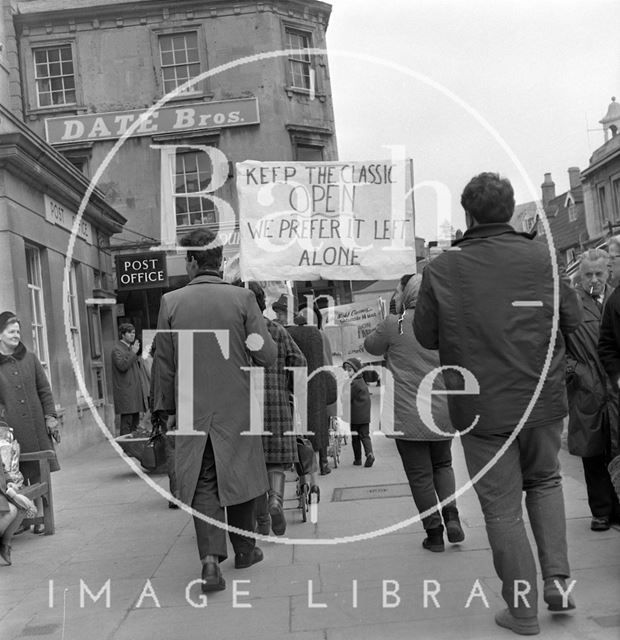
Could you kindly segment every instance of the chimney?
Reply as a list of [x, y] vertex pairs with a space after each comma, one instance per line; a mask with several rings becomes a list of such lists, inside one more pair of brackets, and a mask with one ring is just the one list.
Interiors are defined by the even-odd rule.
[[543, 207], [546, 208], [551, 200], [556, 197], [555, 190], [555, 184], [552, 180], [551, 173], [544, 173], [544, 181], [541, 186]]
[[581, 186], [580, 173], [580, 169], [577, 167], [571, 167], [568, 169], [569, 179], [569, 187], [571, 191], [577, 189]]

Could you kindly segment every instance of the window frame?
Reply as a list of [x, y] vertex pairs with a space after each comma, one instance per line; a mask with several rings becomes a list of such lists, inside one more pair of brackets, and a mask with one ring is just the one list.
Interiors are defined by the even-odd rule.
[[81, 329], [79, 307], [79, 300], [78, 273], [79, 263], [72, 261], [69, 272], [68, 289], [67, 295], [68, 295], [67, 303], [69, 312], [68, 316], [69, 322], [69, 330], [76, 355], [80, 372], [83, 376], [84, 368], [84, 358], [82, 346]]
[[[318, 71], [318, 67], [323, 65], [322, 56], [310, 55], [307, 63], [310, 69], [309, 83], [308, 87], [295, 86], [291, 66], [291, 62], [302, 63], [306, 61], [294, 59], [290, 56], [282, 57], [282, 63], [284, 66], [284, 76], [286, 80], [286, 85], [285, 89], [290, 98], [295, 93], [310, 96], [317, 96], [321, 102], [325, 100], [325, 95], [323, 91], [323, 86]], [[314, 28], [307, 24], [289, 20], [282, 20], [281, 24], [282, 40], [282, 49], [287, 50], [291, 48], [288, 43], [288, 36], [289, 32], [295, 33], [308, 37], [309, 45], [307, 48], [316, 48], [316, 32]]]
[[611, 176], [611, 189], [614, 208], [613, 215], [614, 221], [620, 221], [620, 174], [616, 174]]
[[[41, 36], [23, 38], [20, 44], [20, 54], [23, 60], [28, 60], [28, 63], [21, 66], [23, 75], [23, 89], [26, 105], [26, 114], [46, 114], [64, 112], [77, 112], [83, 108], [83, 101], [82, 84], [80, 70], [80, 61], [76, 45], [75, 38], [53, 38]], [[39, 106], [35, 65], [35, 49], [42, 49], [66, 46], [71, 46], [71, 52], [73, 64], [73, 71], [75, 86], [75, 103], [44, 106]]]
[[[204, 25], [198, 25], [194, 23], [184, 23], [170, 27], [151, 28], [151, 42], [153, 66], [155, 71], [155, 81], [157, 94], [162, 97], [166, 94], [163, 77], [163, 69], [161, 63], [160, 37], [171, 37], [188, 33], [195, 33], [197, 37], [197, 43], [199, 70], [198, 76], [209, 69], [208, 60], [208, 53]], [[209, 90], [209, 79], [204, 79], [195, 83], [189, 91], [170, 99], [171, 101], [184, 100], [194, 100], [201, 97], [214, 97]]]
[[[43, 273], [41, 265], [41, 248], [35, 245], [25, 243], [26, 278], [31, 317], [31, 326], [33, 351], [41, 363], [50, 384], [52, 384], [49, 346], [43, 284]], [[35, 282], [30, 282], [30, 274], [34, 275]], [[34, 258], [30, 264], [29, 253]]]
[[609, 219], [607, 208], [607, 203], [606, 186], [603, 182], [603, 184], [597, 184], [596, 188], [597, 198], [597, 206], [599, 214], [599, 218], [603, 226], [606, 226]]

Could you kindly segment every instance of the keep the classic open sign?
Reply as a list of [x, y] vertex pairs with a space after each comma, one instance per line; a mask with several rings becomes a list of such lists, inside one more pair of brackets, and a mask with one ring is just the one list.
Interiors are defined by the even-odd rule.
[[168, 280], [166, 258], [165, 252], [149, 252], [145, 253], [128, 255], [119, 255], [115, 256], [116, 262], [117, 289], [121, 290], [144, 289], [149, 288], [168, 287]]

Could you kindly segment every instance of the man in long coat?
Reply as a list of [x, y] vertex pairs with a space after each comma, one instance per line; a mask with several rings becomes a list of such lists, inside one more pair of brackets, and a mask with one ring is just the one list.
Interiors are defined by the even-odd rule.
[[141, 371], [137, 353], [140, 347], [140, 343], [136, 338], [135, 327], [129, 323], [122, 323], [119, 328], [119, 335], [120, 339], [113, 347], [111, 352], [113, 379], [113, 395], [116, 414], [120, 414], [120, 435], [127, 435], [138, 428], [140, 412], [146, 412], [147, 404], [143, 388]]
[[567, 336], [567, 384], [569, 404], [568, 446], [569, 452], [582, 458], [589, 505], [592, 514], [591, 529], [595, 531], [608, 531], [617, 500], [607, 467], [609, 459], [610, 429], [617, 429], [618, 419], [618, 393], [608, 377], [597, 353], [603, 307], [612, 291], [606, 284], [609, 276], [607, 252], [595, 248], [585, 253], [580, 263], [578, 284], [576, 288], [583, 305], [584, 320], [575, 332]]
[[[261, 438], [254, 435], [242, 435], [250, 430], [251, 385], [249, 371], [242, 369], [254, 365], [267, 366], [275, 361], [277, 350], [252, 292], [223, 282], [219, 271], [222, 257], [222, 247], [202, 249], [214, 241], [214, 234], [206, 230], [196, 230], [181, 240], [183, 246], [201, 248], [186, 254], [186, 269], [191, 281], [184, 288], [164, 294], [158, 320], [158, 337], [156, 354], [161, 394], [154, 408], [178, 415], [179, 397], [186, 391], [184, 379], [179, 380], [179, 337], [169, 331], [193, 329], [193, 429], [206, 435], [183, 435], [188, 426], [179, 423], [175, 443], [177, 491], [179, 499], [222, 525], [208, 523], [200, 518], [194, 518], [199, 553], [202, 563], [202, 588], [205, 592], [225, 589], [225, 583], [218, 564], [228, 556], [223, 525], [226, 508], [228, 525], [250, 532], [254, 532], [254, 499], [268, 491], [268, 482]], [[235, 554], [235, 568], [244, 568], [262, 560], [262, 552], [255, 544], [255, 538], [230, 531], [229, 535]], [[218, 337], [204, 331], [221, 331]]]

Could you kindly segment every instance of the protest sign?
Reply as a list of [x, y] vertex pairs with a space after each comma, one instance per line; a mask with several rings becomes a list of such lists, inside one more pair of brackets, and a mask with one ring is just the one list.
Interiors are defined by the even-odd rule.
[[403, 159], [391, 161], [353, 162], [262, 162], [248, 161], [237, 164], [237, 189], [239, 201], [240, 263], [242, 277], [247, 280], [310, 280], [325, 279], [360, 280], [393, 279], [411, 271], [416, 262], [414, 237], [412, 185], [412, 161]]
[[351, 357], [357, 357], [363, 362], [375, 361], [379, 358], [366, 352], [363, 345], [365, 337], [371, 333], [383, 318], [380, 301], [371, 302], [365, 301], [331, 307], [328, 312], [324, 328], [329, 339], [332, 349], [332, 356], [336, 365]]

